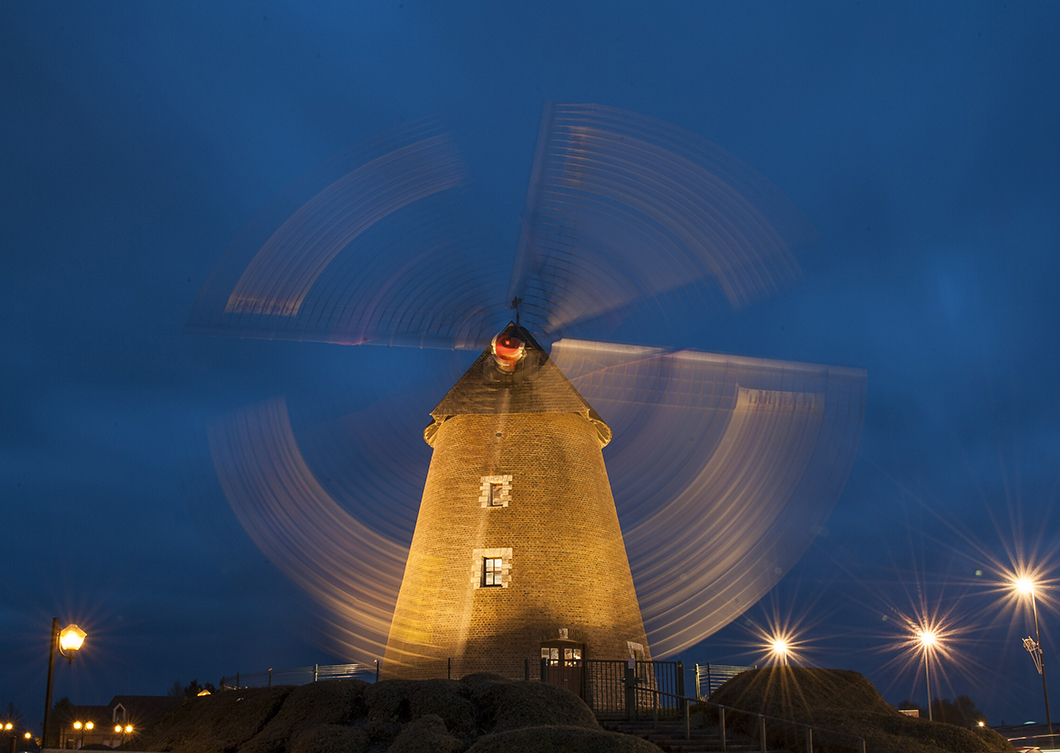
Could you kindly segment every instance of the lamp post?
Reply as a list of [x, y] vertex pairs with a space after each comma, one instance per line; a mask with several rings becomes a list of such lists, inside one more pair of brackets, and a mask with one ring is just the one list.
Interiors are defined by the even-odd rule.
[[122, 725], [117, 723], [114, 728], [115, 733], [121, 735], [121, 745], [125, 744], [127, 735], [132, 733], [134, 727], [130, 724]]
[[931, 704], [930, 675], [930, 651], [937, 642], [937, 635], [932, 631], [928, 630], [924, 630], [917, 633], [917, 637], [924, 651], [924, 658], [928, 700], [928, 707], [929, 721], [933, 721]]
[[60, 632], [58, 618], [53, 618], [50, 637], [49, 656], [46, 690], [46, 705], [44, 716], [42, 734], [42, 749], [48, 745], [49, 720], [52, 703], [55, 657], [56, 650], [71, 663], [74, 655], [80, 648], [87, 634], [75, 624], [70, 624]]
[[1044, 670], [1044, 657], [1041, 646], [1040, 638], [1039, 621], [1036, 604], [1035, 584], [1029, 577], [1022, 577], [1013, 583], [1018, 592], [1024, 595], [1029, 595], [1031, 599], [1035, 630], [1035, 642], [1032, 653], [1032, 658], [1036, 659], [1035, 663], [1042, 679], [1047, 725], [1049, 735], [1053, 734], [1048, 698], [1046, 678]]

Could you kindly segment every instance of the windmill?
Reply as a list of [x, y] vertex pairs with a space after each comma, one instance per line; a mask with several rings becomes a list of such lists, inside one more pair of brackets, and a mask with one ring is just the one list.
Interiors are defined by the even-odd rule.
[[[248, 408], [211, 426], [210, 448], [225, 496], [255, 543], [318, 603], [331, 636], [351, 659], [380, 658], [390, 676], [437, 676], [440, 661], [453, 661], [455, 672], [489, 671], [521, 676], [524, 658], [558, 650], [568, 657], [670, 656], [721, 629], [772, 588], [807, 548], [840, 496], [863, 421], [865, 374], [861, 370], [608, 342], [597, 336], [633, 320], [653, 331], [721, 302], [740, 309], [798, 279], [791, 247], [813, 234], [803, 216], [775, 187], [733, 156], [686, 131], [631, 113], [594, 105], [547, 105], [542, 119], [513, 271], [503, 272], [503, 257], [466, 232], [457, 207], [466, 174], [453, 141], [426, 122], [392, 133], [334, 159], [287, 193], [245, 230], [203, 287], [187, 326], [194, 331], [250, 337], [481, 351], [479, 356], [436, 407], [423, 437], [435, 452], [417, 505], [390, 444], [399, 431], [384, 409], [372, 415], [330, 417], [298, 437], [283, 399]], [[614, 435], [606, 470], [601, 452]]]

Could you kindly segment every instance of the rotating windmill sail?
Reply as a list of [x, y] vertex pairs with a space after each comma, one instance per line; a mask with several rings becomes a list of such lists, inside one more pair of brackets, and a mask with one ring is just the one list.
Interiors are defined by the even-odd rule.
[[[457, 659], [457, 671], [521, 671], [523, 657], [562, 633], [568, 646], [611, 657], [637, 645], [660, 659], [705, 639], [762, 597], [803, 553], [838, 499], [854, 455], [863, 418], [865, 374], [859, 370], [609, 343], [595, 337], [633, 310], [661, 326], [702, 312], [719, 299], [739, 309], [798, 279], [791, 247], [813, 235], [804, 218], [774, 187], [733, 156], [685, 131], [632, 113], [591, 105], [558, 105], [545, 108], [513, 271], [459, 218], [462, 165], [449, 139], [423, 124], [378, 140], [325, 166], [249, 226], [202, 289], [188, 325], [191, 330], [255, 337], [484, 350], [436, 410], [425, 437], [436, 451], [418, 510], [404, 476], [380, 472], [411, 453], [381, 454], [377, 438], [415, 433], [401, 409], [364, 415], [322, 421], [296, 436], [282, 399], [247, 409], [211, 427], [211, 449], [224, 492], [249, 535], [278, 566], [318, 601], [341, 652], [360, 660], [387, 655], [386, 666], [428, 675], [442, 656]], [[595, 460], [612, 436], [607, 471]], [[314, 463], [341, 481], [324, 486]]]

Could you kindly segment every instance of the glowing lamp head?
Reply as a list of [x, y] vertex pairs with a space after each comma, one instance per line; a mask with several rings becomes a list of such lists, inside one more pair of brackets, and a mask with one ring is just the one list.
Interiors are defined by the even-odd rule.
[[11, 730], [13, 727], [13, 723], [9, 722], [4, 725], [4, 729], [7, 730]]
[[23, 737], [28, 740], [32, 738], [32, 733], [28, 731], [26, 732], [25, 732]]
[[129, 734], [133, 732], [133, 725], [129, 724], [125, 726], [124, 733]]
[[917, 637], [922, 646], [926, 648], [934, 646], [937, 642], [937, 635], [931, 631], [922, 631], [917, 633]]
[[979, 721], [978, 722], [978, 726], [981, 727], [985, 727], [985, 722], [981, 720]]
[[784, 639], [778, 638], [771, 641], [771, 649], [773, 653], [779, 656], [786, 656], [789, 652], [789, 648], [787, 643]]
[[122, 725], [118, 724], [119, 725], [115, 725], [114, 729], [115, 733], [121, 733], [123, 728]]
[[1019, 593], [1026, 595], [1030, 595], [1034, 593], [1034, 583], [1029, 577], [1022, 577], [1015, 581], [1015, 587]]
[[525, 343], [520, 339], [509, 333], [501, 333], [494, 337], [491, 344], [491, 348], [495, 362], [500, 369], [507, 373], [513, 372], [519, 362], [525, 356]]
[[94, 727], [94, 723], [90, 721], [85, 724], [85, 728], [86, 730], [90, 731], [95, 728]]
[[60, 632], [59, 641], [60, 648], [65, 652], [74, 652], [80, 649], [87, 634], [75, 624], [71, 624], [65, 628]]
[[72, 726], [76, 730], [81, 730], [84, 726], [82, 722], [80, 721], [75, 721]]

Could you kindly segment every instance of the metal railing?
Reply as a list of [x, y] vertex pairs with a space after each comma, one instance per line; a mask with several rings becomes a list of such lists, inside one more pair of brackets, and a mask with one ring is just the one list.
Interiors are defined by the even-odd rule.
[[[741, 715], [752, 719], [751, 736], [759, 739], [761, 753], [767, 753], [767, 722], [787, 728], [792, 731], [787, 735], [774, 733], [773, 738], [784, 737], [782, 743], [786, 746], [798, 744], [796, 738], [801, 737], [804, 742], [807, 753], [813, 753], [815, 731], [818, 733], [818, 742], [824, 742], [823, 737], [829, 746], [846, 745], [860, 753], [866, 753], [866, 744], [864, 738], [854, 734], [807, 724], [793, 720], [780, 718], [704, 701], [698, 701], [698, 705], [714, 707], [717, 711], [722, 750], [727, 750], [726, 715]], [[686, 740], [689, 736], [689, 723], [686, 711]], [[847, 744], [836, 740], [837, 737], [851, 741]]]
[[728, 746], [726, 723], [727, 716], [740, 716], [751, 720], [747, 734], [758, 738], [762, 753], [766, 753], [769, 734], [767, 724], [791, 731], [786, 733], [773, 731], [772, 739], [783, 737], [785, 745], [791, 745], [794, 737], [804, 740], [806, 753], [812, 753], [816, 734], [819, 744], [826, 740], [831, 745], [846, 745], [860, 753], [865, 753], [865, 739], [854, 734], [748, 711], [687, 696], [684, 687], [684, 668], [682, 662], [643, 662], [604, 660], [566, 660], [556, 663], [542, 658], [540, 680], [561, 686], [579, 681], [582, 698], [599, 719], [651, 720], [682, 719], [685, 727], [685, 739], [691, 739], [690, 704], [716, 709], [722, 751]]
[[[644, 661], [633, 662], [632, 674], [633, 684], [629, 684], [627, 674], [631, 662], [622, 660], [550, 660], [542, 658], [539, 677], [541, 681], [560, 686], [578, 694], [599, 719], [624, 719], [650, 713], [653, 718], [678, 718], [680, 714], [679, 706], [666, 700], [671, 696], [684, 696], [684, 670], [682, 662]], [[668, 691], [660, 696], [659, 689]]]
[[249, 687], [270, 687], [274, 684], [279, 685], [301, 685], [331, 679], [349, 679], [353, 678], [379, 681], [379, 664], [378, 659], [373, 665], [361, 664], [317, 665], [296, 668], [276, 670], [270, 669], [265, 672], [239, 673], [222, 677], [220, 683], [220, 690], [225, 690]]
[[707, 698], [724, 683], [745, 671], [757, 669], [757, 665], [751, 666], [744, 666], [706, 663], [702, 665], [695, 663], [695, 683], [696, 697], [702, 699]]

